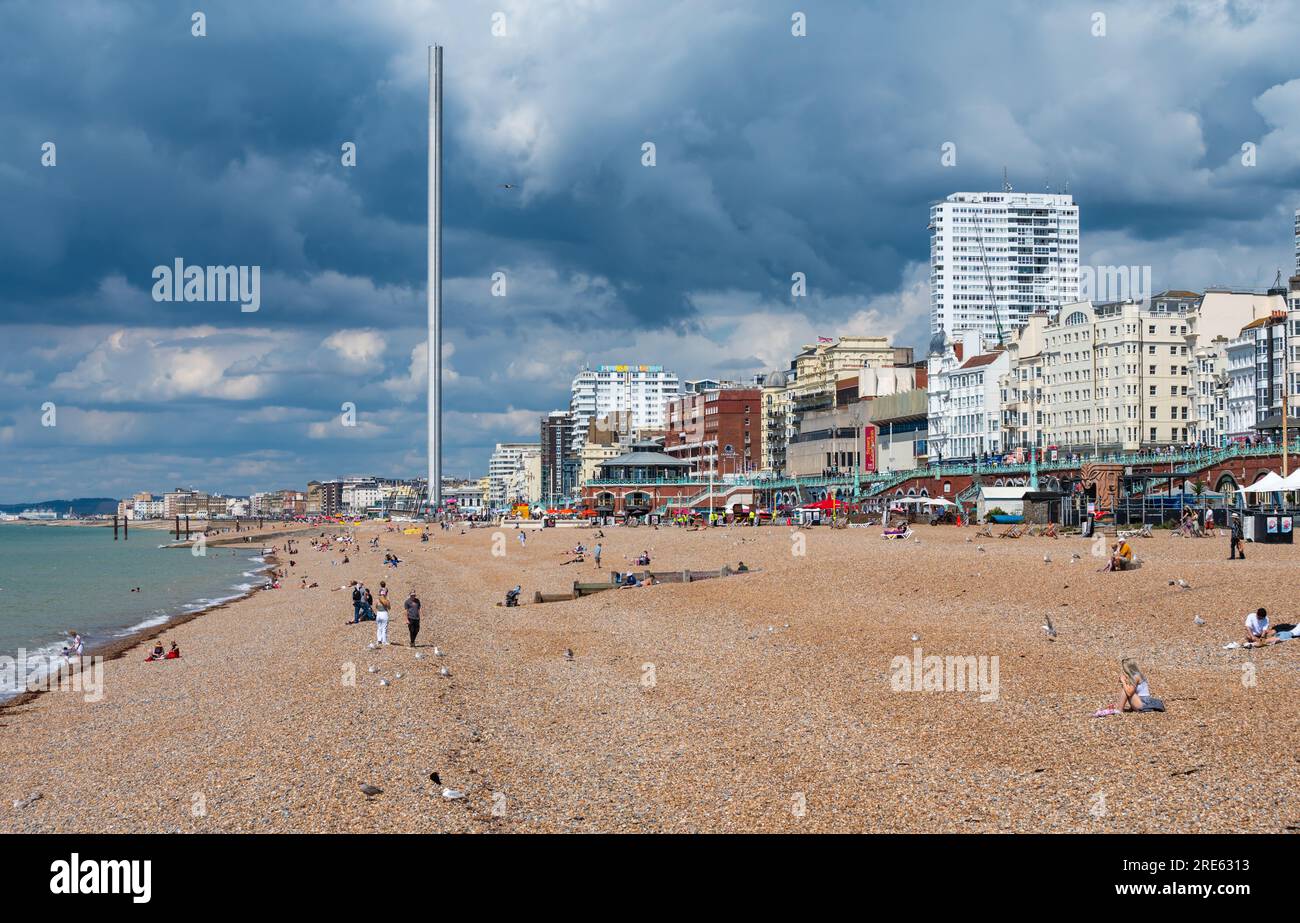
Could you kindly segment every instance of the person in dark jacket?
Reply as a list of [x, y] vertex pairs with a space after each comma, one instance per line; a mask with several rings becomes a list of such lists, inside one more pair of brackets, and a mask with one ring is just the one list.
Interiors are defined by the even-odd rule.
[[1241, 559], [1245, 559], [1243, 540], [1243, 533], [1240, 515], [1234, 512], [1231, 517], [1230, 542], [1230, 555], [1229, 560], [1235, 559], [1239, 553]]

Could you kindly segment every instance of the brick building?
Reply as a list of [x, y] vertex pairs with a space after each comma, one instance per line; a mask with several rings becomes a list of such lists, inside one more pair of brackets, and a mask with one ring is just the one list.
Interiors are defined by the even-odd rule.
[[757, 388], [728, 388], [683, 395], [667, 402], [664, 416], [666, 427], [664, 449], [670, 456], [690, 462], [692, 474], [718, 477], [758, 470], [761, 466], [761, 390]]

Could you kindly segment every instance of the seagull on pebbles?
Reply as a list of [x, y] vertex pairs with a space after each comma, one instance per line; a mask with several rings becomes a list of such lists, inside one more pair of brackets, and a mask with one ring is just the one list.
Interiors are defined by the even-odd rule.
[[1049, 614], [1049, 616], [1045, 616], [1045, 623], [1042, 627], [1049, 640], [1054, 640], [1057, 636], [1057, 631], [1051, 619]]
[[360, 785], [360, 790], [368, 799], [382, 793], [383, 789], [368, 783], [364, 783]]
[[1201, 616], [1197, 615], [1194, 618], [1193, 623], [1198, 626], [1204, 626], [1206, 623], [1204, 619]]

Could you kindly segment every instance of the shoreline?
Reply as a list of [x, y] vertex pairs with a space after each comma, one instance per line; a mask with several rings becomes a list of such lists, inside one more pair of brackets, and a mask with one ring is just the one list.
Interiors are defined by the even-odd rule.
[[[173, 629], [196, 619], [201, 616], [247, 600], [263, 590], [265, 586], [254, 586], [231, 598], [189, 611], [181, 611], [166, 618], [163, 622], [134, 629], [127, 629], [125, 634], [86, 648], [82, 658], [100, 657], [106, 663], [123, 657], [131, 651]], [[0, 699], [0, 719], [11, 710], [30, 703], [51, 690], [47, 688], [25, 689], [6, 699]], [[263, 555], [263, 563], [252, 568], [256, 573], [263, 574], [281, 563], [275, 553]]]

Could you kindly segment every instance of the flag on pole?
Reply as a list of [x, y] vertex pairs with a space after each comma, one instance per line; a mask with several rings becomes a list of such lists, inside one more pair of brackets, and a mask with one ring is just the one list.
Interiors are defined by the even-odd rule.
[[824, 337], [822, 336], [817, 336], [818, 343], [833, 343], [833, 338]]

